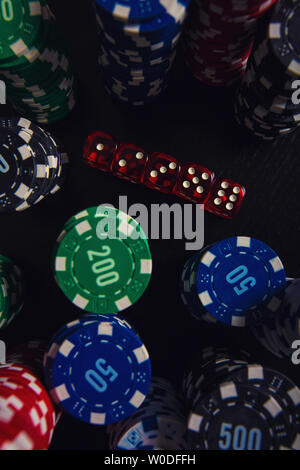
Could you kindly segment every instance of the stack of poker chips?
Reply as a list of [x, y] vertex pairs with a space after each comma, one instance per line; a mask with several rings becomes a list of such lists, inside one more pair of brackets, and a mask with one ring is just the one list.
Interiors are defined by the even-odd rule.
[[47, 450], [51, 441], [56, 421], [56, 417], [52, 403], [45, 388], [32, 370], [21, 364], [19, 363], [10, 363], [0, 366], [0, 450]]
[[186, 439], [186, 423], [183, 397], [177, 394], [170, 383], [164, 379], [153, 377], [148, 395], [139, 410], [127, 419], [116, 424], [108, 426], [109, 442], [110, 449], [125, 450], [183, 450], [188, 449], [188, 443]]
[[27, 209], [38, 203], [48, 195], [56, 193], [61, 187], [65, 179], [69, 161], [68, 155], [62, 150], [61, 145], [54, 141], [50, 134], [28, 120], [24, 118], [0, 118], [0, 212], [15, 211], [22, 211]]
[[24, 281], [21, 273], [18, 267], [9, 259], [4, 256], [0, 255], [0, 329], [1, 329], [9, 325], [16, 316], [21, 310], [23, 306], [24, 294]]
[[151, 102], [165, 90], [170, 70], [176, 54], [176, 46], [179, 39], [189, 0], [150, 0], [146, 2], [142, 0], [137, 1], [129, 0], [113, 1], [95, 0], [95, 5], [99, 36], [99, 62], [103, 75], [106, 90], [116, 98], [131, 105], [143, 105]]
[[66, 223], [55, 244], [53, 259], [55, 278], [57, 283], [63, 292], [74, 305], [88, 312], [102, 314], [110, 314], [119, 312], [131, 306], [142, 296], [146, 289], [150, 280], [152, 271], [152, 258], [147, 238], [139, 224], [127, 214], [111, 207], [99, 205], [101, 206], [89, 208], [71, 217]]
[[283, 296], [275, 297], [272, 302], [270, 315], [265, 316], [262, 323], [252, 326], [252, 332], [260, 343], [270, 352], [279, 358], [284, 359], [293, 360], [293, 354], [299, 348], [300, 334], [300, 279], [288, 279], [287, 284]]
[[141, 406], [147, 395], [151, 380], [151, 364], [147, 349], [137, 334], [127, 322], [113, 315], [102, 315], [86, 314], [81, 318], [63, 326], [53, 337], [44, 358], [45, 381], [53, 401], [65, 411], [81, 421], [95, 425], [105, 425], [120, 421], [130, 416]]
[[246, 68], [247, 61], [250, 54], [258, 20], [277, 0], [254, 0], [250, 2], [237, 0], [214, 0], [213, 2], [205, 0], [195, 0], [191, 5], [185, 29], [184, 42], [185, 60], [194, 76], [208, 85], [225, 86], [232, 84], [242, 76]]
[[45, 0], [11, 0], [3, 2], [0, 22], [0, 77], [6, 84], [7, 96], [19, 113], [39, 123], [48, 123], [56, 121], [66, 116], [75, 105], [74, 84], [73, 72], [65, 52], [63, 43], [58, 31], [56, 21]]
[[280, 295], [286, 284], [285, 270], [279, 257], [268, 245], [256, 239], [243, 236], [229, 238], [201, 250], [186, 262], [181, 276], [180, 291], [182, 301], [195, 318], [211, 323], [217, 322], [236, 327], [243, 327], [261, 322], [264, 317], [270, 313], [275, 296]]
[[292, 0], [280, 0], [275, 7], [269, 20], [263, 26], [258, 37], [256, 45], [249, 60], [247, 69], [237, 94], [235, 105], [235, 113], [237, 121], [255, 135], [265, 140], [271, 140], [279, 136], [292, 133], [300, 124], [300, 106], [297, 93], [293, 96], [296, 91], [295, 84], [299, 88], [298, 82], [300, 78], [300, 57], [298, 28], [299, 24], [299, 2]]
[[247, 357], [233, 355], [225, 351], [215, 351], [211, 348], [202, 354], [185, 376], [183, 389], [185, 394], [188, 412], [187, 426], [189, 438], [192, 444], [192, 449], [207, 450], [300, 450], [300, 425], [299, 421], [300, 401], [300, 390], [291, 380], [281, 373], [264, 367], [259, 364], [247, 364]]

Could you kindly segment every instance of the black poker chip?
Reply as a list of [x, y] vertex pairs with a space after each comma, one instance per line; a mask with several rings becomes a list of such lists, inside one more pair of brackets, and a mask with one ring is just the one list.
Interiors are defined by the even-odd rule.
[[299, 36], [297, 26], [300, 15], [300, 3], [290, 0], [279, 0], [275, 6], [270, 17], [263, 24], [258, 34], [256, 43], [248, 62], [247, 69], [237, 93], [235, 104], [235, 113], [237, 122], [248, 129], [251, 133], [265, 140], [272, 140], [276, 137], [289, 134], [295, 131], [300, 125], [300, 105], [294, 102], [292, 98], [295, 89], [294, 84], [300, 76], [300, 57]]
[[245, 353], [233, 353], [225, 349], [215, 348], [209, 348], [202, 353], [189, 371], [185, 373], [183, 384], [183, 391], [186, 398], [188, 438], [192, 449], [203, 450], [273, 450], [300, 449], [300, 428], [299, 412], [300, 402], [300, 390], [291, 380], [281, 373], [252, 362], [251, 358]]
[[0, 211], [4, 212], [9, 211], [22, 211], [38, 203], [47, 195], [56, 193], [62, 186], [66, 177], [69, 161], [67, 153], [63, 150], [62, 146], [55, 141], [51, 135], [27, 119], [23, 118], [0, 118], [0, 135], [1, 157], [0, 186]]

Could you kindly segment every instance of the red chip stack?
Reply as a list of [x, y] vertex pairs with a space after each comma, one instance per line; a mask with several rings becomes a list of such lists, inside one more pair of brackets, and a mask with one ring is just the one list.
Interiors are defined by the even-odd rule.
[[277, 1], [275, 0], [195, 0], [191, 3], [186, 25], [184, 39], [184, 50], [186, 62], [194, 76], [208, 85], [227, 86], [238, 80], [244, 73], [252, 47], [258, 19]]
[[[8, 357], [8, 364], [0, 365], [0, 450], [47, 450], [50, 444], [57, 419], [53, 405], [45, 388], [38, 377], [41, 377], [43, 353], [44, 353], [43, 343], [38, 341], [34, 341], [21, 346], [14, 350]], [[28, 362], [28, 367], [23, 364]]]

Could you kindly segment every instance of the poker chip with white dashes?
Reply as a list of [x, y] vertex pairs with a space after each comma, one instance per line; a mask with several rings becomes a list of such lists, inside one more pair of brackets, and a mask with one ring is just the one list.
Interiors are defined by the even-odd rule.
[[183, 22], [186, 16], [189, 0], [151, 0], [146, 3], [142, 0], [136, 1], [123, 0], [119, 2], [100, 0], [95, 0], [94, 4], [98, 26], [99, 44], [99, 63], [102, 73], [106, 90], [113, 96], [119, 100], [134, 106], [143, 105], [150, 103], [165, 90], [176, 53], [176, 47], [181, 34]]
[[50, 444], [56, 420], [54, 409], [51, 401], [43, 385], [33, 373], [26, 367], [20, 364], [10, 364], [0, 365], [0, 450], [47, 450]]
[[68, 167], [69, 159], [67, 154], [62, 148], [61, 144], [54, 140], [51, 135], [27, 119], [23, 118], [0, 118], [0, 212], [15, 211], [22, 211], [29, 208], [38, 203], [50, 194], [54, 194], [60, 189], [64, 182]]
[[76, 92], [72, 67], [67, 56], [63, 42], [60, 36], [55, 18], [45, 0], [9, 0], [2, 3], [2, 10], [0, 16], [0, 78], [5, 82], [8, 101], [12, 103], [17, 112], [38, 123], [47, 123], [54, 122], [64, 117], [74, 108], [76, 100]]

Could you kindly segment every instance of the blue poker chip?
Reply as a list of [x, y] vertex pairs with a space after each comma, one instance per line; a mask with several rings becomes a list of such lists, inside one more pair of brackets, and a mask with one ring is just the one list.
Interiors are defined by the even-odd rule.
[[260, 321], [268, 304], [274, 296], [283, 290], [286, 284], [286, 274], [280, 258], [268, 245], [256, 239], [244, 236], [239, 236], [226, 239], [216, 244], [204, 253], [200, 259], [197, 267], [196, 286], [198, 297], [203, 308], [219, 321], [232, 326], [243, 327], [254, 322]]
[[137, 44], [143, 44], [145, 41], [154, 43], [164, 39], [164, 37], [171, 36], [171, 35], [175, 36], [179, 30], [182, 23], [186, 15], [186, 8], [179, 7], [176, 13], [175, 8], [173, 15], [166, 12], [158, 17], [142, 22], [134, 24], [125, 24], [114, 20], [111, 15], [106, 13], [96, 3], [95, 7], [96, 13], [96, 17], [99, 28], [116, 40], [130, 40], [130, 38]]
[[188, 1], [186, 0], [177, 1], [177, 8], [175, 8], [173, 0], [153, 0], [149, 1], [141, 0], [96, 0], [96, 4], [108, 13], [109, 13], [116, 19], [128, 23], [142, 22], [162, 15], [169, 11], [170, 13], [175, 10], [175, 14], [180, 15], [180, 12], [187, 7]]
[[99, 315], [97, 321], [88, 321], [72, 330], [67, 335], [63, 337], [51, 365], [51, 388], [50, 393], [54, 401], [66, 411], [75, 417], [90, 424], [101, 425], [117, 422], [129, 416], [138, 409], [145, 399], [149, 389], [151, 378], [151, 364], [147, 350], [137, 335], [129, 328]]
[[160, 448], [173, 450], [178, 449], [186, 449], [186, 443], [184, 442], [185, 426], [184, 421], [172, 421], [159, 415], [146, 418], [143, 418], [125, 432], [116, 445], [116, 449], [123, 450], [128, 450], [139, 449], [148, 444], [149, 440], [154, 442], [156, 448]]

